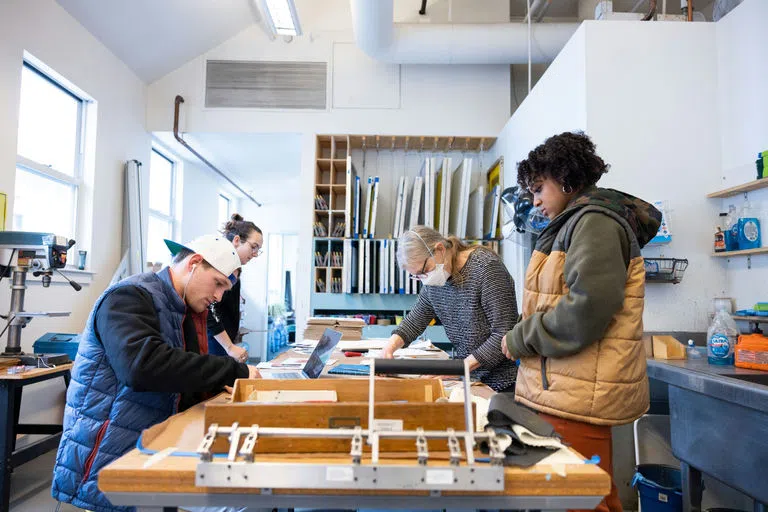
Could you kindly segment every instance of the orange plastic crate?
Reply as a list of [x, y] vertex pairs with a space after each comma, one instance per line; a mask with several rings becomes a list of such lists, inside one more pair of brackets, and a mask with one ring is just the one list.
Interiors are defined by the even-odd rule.
[[768, 338], [760, 334], [740, 335], [735, 350], [735, 366], [745, 368], [768, 371]]

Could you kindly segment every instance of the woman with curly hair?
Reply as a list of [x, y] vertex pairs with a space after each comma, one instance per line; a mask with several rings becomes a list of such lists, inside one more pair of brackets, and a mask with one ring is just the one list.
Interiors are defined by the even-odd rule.
[[[609, 167], [595, 152], [595, 145], [586, 134], [566, 132], [549, 138], [518, 164], [518, 184], [534, 193], [534, 203], [551, 221], [540, 235], [526, 273], [522, 319], [502, 339], [502, 350], [509, 359], [520, 359], [515, 400], [538, 411], [574, 448], [585, 456], [599, 455], [600, 467], [612, 475], [611, 427], [632, 422], [646, 412], [650, 404], [644, 348], [641, 341], [645, 275], [640, 249], [656, 235], [662, 215], [652, 205], [625, 193], [594, 186]], [[612, 480], [611, 492], [595, 510], [622, 511], [616, 487]]]

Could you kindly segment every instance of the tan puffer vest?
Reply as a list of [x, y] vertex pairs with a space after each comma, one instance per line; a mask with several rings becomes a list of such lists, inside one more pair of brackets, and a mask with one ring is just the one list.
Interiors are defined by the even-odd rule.
[[[516, 400], [536, 410], [563, 418], [599, 425], [617, 425], [629, 423], [643, 415], [649, 408], [649, 392], [644, 348], [641, 341], [645, 283], [644, 262], [634, 233], [624, 219], [606, 209], [604, 211], [623, 225], [630, 239], [630, 259], [625, 287], [625, 297], [622, 307], [614, 316], [602, 339], [592, 344], [576, 355], [560, 358], [527, 357], [521, 359], [516, 386]], [[583, 214], [595, 207], [591, 207], [570, 218], [560, 229], [549, 244], [537, 244], [526, 273], [524, 286], [523, 319], [536, 312], [551, 310], [568, 291], [564, 276], [564, 267], [571, 229]]]

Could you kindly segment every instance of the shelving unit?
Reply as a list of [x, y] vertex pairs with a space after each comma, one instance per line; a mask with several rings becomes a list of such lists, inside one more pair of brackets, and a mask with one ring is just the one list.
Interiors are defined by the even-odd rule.
[[[343, 293], [333, 283], [341, 283], [344, 271], [343, 262], [344, 245], [350, 243], [341, 225], [351, 221], [346, 212], [352, 191], [347, 188], [347, 169], [353, 164], [353, 150], [362, 174], [382, 173], [379, 158], [395, 168], [401, 159], [412, 158], [418, 153], [425, 158], [430, 154], [484, 152], [492, 147], [497, 139], [490, 137], [402, 136], [368, 135], [318, 135], [316, 139], [315, 196], [322, 198], [323, 209], [315, 205], [313, 215], [315, 224], [322, 229], [313, 237], [313, 288], [310, 299], [311, 315], [357, 314], [362, 313], [391, 316], [407, 314], [418, 299], [418, 294]], [[380, 196], [377, 231], [380, 236], [375, 239], [392, 242], [388, 217], [392, 214], [394, 203], [390, 186], [395, 183], [396, 175], [389, 176], [385, 171], [382, 187], [387, 187]], [[367, 326], [365, 332], [366, 337], [388, 337], [394, 326], [376, 326]], [[447, 341], [443, 326], [430, 326], [427, 332], [428, 337], [436, 341]], [[480, 243], [499, 253], [499, 240], [467, 241]], [[360, 238], [352, 238], [352, 246], [357, 247], [359, 256]], [[342, 261], [333, 261], [332, 253], [340, 253]], [[369, 167], [364, 166], [367, 153]]]
[[723, 258], [728, 258], [736, 256], [749, 256], [761, 254], [768, 254], [768, 247], [764, 247], [760, 248], [743, 250], [730, 251], [718, 252], [713, 252], [711, 256]]
[[768, 178], [764, 178], [762, 179], [756, 180], [740, 185], [708, 194], [707, 198], [725, 198], [760, 189], [768, 187]]

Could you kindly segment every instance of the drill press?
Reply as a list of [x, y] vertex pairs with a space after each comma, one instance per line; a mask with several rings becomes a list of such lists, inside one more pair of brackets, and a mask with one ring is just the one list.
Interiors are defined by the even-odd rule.
[[66, 267], [67, 252], [76, 241], [48, 233], [0, 231], [0, 280], [7, 277], [11, 282], [11, 301], [8, 316], [0, 315], [6, 321], [0, 337], [8, 330], [8, 340], [5, 350], [0, 356], [20, 359], [23, 365], [40, 366], [65, 363], [69, 361], [67, 354], [25, 354], [21, 349], [21, 329], [35, 317], [54, 317], [69, 316], [70, 312], [32, 312], [24, 310], [24, 301], [27, 273], [31, 271], [35, 277], [41, 277], [43, 287], [49, 288], [54, 271], [62, 275], [76, 291], [80, 291], [81, 286], [68, 278], [57, 269]]

